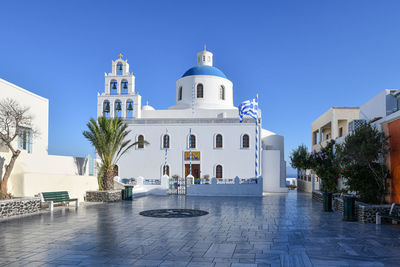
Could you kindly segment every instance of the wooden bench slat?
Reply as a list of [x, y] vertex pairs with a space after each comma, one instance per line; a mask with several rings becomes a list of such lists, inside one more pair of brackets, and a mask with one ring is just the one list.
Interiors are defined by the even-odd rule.
[[71, 199], [67, 191], [60, 191], [56, 192], [43, 192], [42, 195], [45, 201], [62, 202], [70, 202], [78, 200], [76, 199]]
[[49, 206], [51, 213], [53, 210], [53, 203], [76, 202], [76, 208], [80, 207], [79, 206], [79, 203], [77, 198], [72, 199], [72, 198], [69, 197], [69, 193], [66, 191], [60, 191], [56, 192], [42, 192], [41, 194], [44, 202], [47, 202]]

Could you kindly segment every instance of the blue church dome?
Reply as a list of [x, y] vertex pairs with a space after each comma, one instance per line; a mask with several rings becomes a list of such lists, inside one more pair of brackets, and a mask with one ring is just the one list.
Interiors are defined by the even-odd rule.
[[200, 66], [196, 66], [191, 68], [185, 72], [182, 76], [182, 78], [187, 76], [200, 75], [209, 75], [221, 77], [227, 79], [226, 75], [220, 70], [218, 68], [211, 66], [206, 65], [202, 65]]

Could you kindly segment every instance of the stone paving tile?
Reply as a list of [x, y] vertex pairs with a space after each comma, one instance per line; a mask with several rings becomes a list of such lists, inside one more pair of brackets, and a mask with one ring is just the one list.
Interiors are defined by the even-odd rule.
[[[323, 213], [321, 204], [311, 201], [311, 195], [292, 191], [287, 194], [270, 194], [260, 198], [159, 196], [148, 196], [128, 201], [95, 205], [84, 205], [77, 211], [73, 208], [56, 208], [53, 214], [45, 213], [17, 219], [0, 220], [0, 266], [175, 266], [213, 266], [217, 267], [228, 266], [354, 266], [399, 266], [400, 258], [400, 225], [366, 225], [355, 222], [344, 222], [338, 213]], [[196, 208], [208, 211], [209, 215], [192, 218], [151, 218], [138, 215], [139, 211], [162, 208]]]

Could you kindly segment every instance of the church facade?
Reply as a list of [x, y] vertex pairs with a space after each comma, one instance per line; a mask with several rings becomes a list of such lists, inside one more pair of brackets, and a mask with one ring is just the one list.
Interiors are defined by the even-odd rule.
[[[260, 128], [259, 132], [260, 136], [256, 138], [256, 124], [254, 118], [246, 118], [240, 123], [238, 108], [233, 105], [233, 84], [222, 71], [213, 66], [213, 54], [205, 50], [197, 53], [197, 66], [186, 71], [176, 83], [175, 104], [166, 110], [158, 110], [148, 105], [142, 105], [140, 96], [135, 90], [135, 76], [129, 72], [129, 65], [120, 54], [119, 59], [112, 62], [112, 72], [105, 74], [105, 91], [98, 95], [97, 116], [120, 117], [126, 122], [131, 133], [129, 137], [135, 141], [146, 140], [149, 145], [139, 145], [123, 156], [118, 163], [119, 177], [124, 178], [133, 178], [142, 177], [146, 179], [160, 179], [163, 175], [183, 177], [187, 177], [191, 173], [194, 178], [256, 178], [255, 166], [256, 140], [259, 140], [257, 176], [263, 178], [263, 191], [268, 192], [285, 192], [286, 164], [284, 160], [284, 140], [282, 136]], [[261, 112], [259, 111], [259, 123], [261, 126]]]

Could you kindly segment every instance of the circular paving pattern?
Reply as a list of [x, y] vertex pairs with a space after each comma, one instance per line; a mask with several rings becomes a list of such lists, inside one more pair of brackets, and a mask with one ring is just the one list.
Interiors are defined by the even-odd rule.
[[156, 210], [151, 210], [143, 211], [139, 213], [140, 215], [148, 217], [165, 218], [184, 218], [201, 216], [209, 214], [208, 213], [208, 212], [200, 210], [188, 209], [160, 209]]

